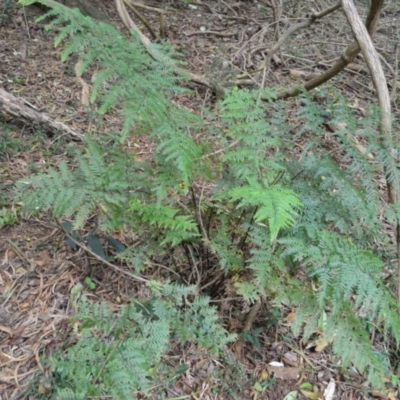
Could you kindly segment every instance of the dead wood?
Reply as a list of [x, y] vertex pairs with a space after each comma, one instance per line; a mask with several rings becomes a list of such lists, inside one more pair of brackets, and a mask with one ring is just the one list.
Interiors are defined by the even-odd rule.
[[[294, 25], [287, 30], [283, 35], [278, 38], [279, 39], [270, 49], [267, 55], [264, 66], [268, 70], [273, 56], [276, 52], [283, 44], [287, 38], [297, 31], [302, 29], [312, 24], [317, 20], [335, 11], [340, 8], [340, 0], [339, 2], [323, 11], [316, 13], [312, 14], [310, 17], [299, 23]], [[275, 21], [276, 25], [279, 21]]]
[[[359, 16], [352, 0], [342, 0], [342, 6], [347, 19], [356, 38], [369, 70], [377, 94], [378, 102], [380, 109], [380, 131], [386, 146], [390, 146], [393, 142], [391, 123], [391, 105], [389, 92], [382, 66], [375, 48], [369, 35]], [[400, 183], [398, 173], [394, 177], [392, 172], [388, 170], [387, 166], [384, 166], [384, 170], [386, 181], [389, 203], [396, 204], [399, 199], [398, 187]], [[397, 291], [397, 298], [400, 302], [400, 224], [396, 223], [397, 261], [398, 276]], [[376, 14], [376, 20], [377, 20], [384, 2], [384, 0], [372, 0], [371, 7]], [[391, 152], [391, 148], [386, 149]]]
[[54, 120], [40, 111], [26, 100], [22, 98], [18, 98], [3, 89], [0, 89], [0, 111], [4, 112], [14, 117], [24, 121], [30, 124], [37, 125], [53, 133], [61, 132], [63, 136], [67, 136], [69, 139], [76, 140], [84, 140], [84, 135], [63, 123]]
[[[296, 96], [304, 90], [310, 91], [328, 81], [346, 68], [348, 64], [354, 61], [355, 58], [361, 50], [358, 42], [356, 40], [347, 48], [341, 57], [337, 60], [335, 64], [324, 73], [307, 82], [301, 87], [297, 86], [293, 88], [279, 92], [277, 96], [280, 99], [285, 99], [291, 97]], [[382, 7], [383, 0], [376, 1], [371, 1], [366, 23], [366, 28], [371, 38], [374, 36]]]
[[136, 16], [136, 17], [140, 19], [141, 21], [146, 27], [150, 33], [152, 35], [153, 39], [157, 39], [157, 35], [154, 31], [151, 25], [147, 19], [136, 9], [134, 4], [132, 2], [128, 2], [126, 3], [131, 10]]
[[[134, 1], [130, 0], [127, 4], [132, 6], [144, 9], [148, 11], [155, 12], [159, 14], [160, 18], [160, 25], [159, 32], [160, 38], [165, 38], [165, 23], [164, 10], [159, 8], [152, 7], [136, 2], [132, 2]], [[133, 7], [132, 11], [135, 12], [134, 9]], [[134, 14], [137, 15], [139, 18], [139, 14]]]

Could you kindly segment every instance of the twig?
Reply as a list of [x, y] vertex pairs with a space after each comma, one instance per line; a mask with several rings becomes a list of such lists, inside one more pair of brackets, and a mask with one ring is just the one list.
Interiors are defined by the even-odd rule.
[[265, 67], [269, 68], [272, 58], [275, 53], [283, 44], [287, 38], [297, 31], [306, 27], [310, 25], [316, 21], [316, 20], [321, 18], [335, 11], [341, 7], [341, 1], [332, 6], [320, 12], [315, 13], [305, 20], [299, 23], [294, 25], [288, 29], [270, 49], [265, 60]]
[[310, 367], [314, 370], [318, 369], [317, 368], [303, 352], [297, 349], [289, 344], [285, 341], [284, 344], [288, 347], [294, 352], [296, 353], [303, 358]]
[[188, 71], [182, 68], [176, 67], [172, 62], [170, 58], [161, 53], [158, 49], [151, 45], [151, 41], [142, 33], [138, 27], [131, 18], [128, 13], [124, 4], [124, 0], [114, 0], [115, 5], [119, 16], [124, 25], [128, 30], [133, 29], [138, 35], [140, 40], [145, 47], [151, 57], [156, 60], [174, 66], [176, 73], [188, 78], [194, 82], [210, 88], [214, 90], [219, 89], [202, 77]]
[[153, 7], [148, 6], [143, 4], [134, 2], [131, 0], [130, 1], [130, 3], [135, 7], [141, 8], [149, 11], [158, 13], [160, 16], [160, 37], [163, 38], [165, 37], [165, 23], [164, 10], [159, 8]]
[[[350, 0], [342, 0], [342, 6], [354, 34], [367, 64], [377, 95], [380, 108], [380, 132], [382, 136], [382, 141], [388, 152], [392, 151], [393, 138], [391, 124], [391, 105], [389, 93], [384, 73], [378, 55], [371, 38], [357, 13], [354, 3]], [[399, 197], [399, 191], [400, 179], [397, 166], [384, 164], [383, 166], [386, 182], [389, 202], [392, 204], [397, 204]], [[397, 300], [400, 301], [400, 222], [396, 222], [395, 226], [397, 246], [397, 263], [398, 271], [397, 294]], [[376, 20], [382, 8], [384, 0], [371, 1], [371, 8], [374, 11]]]
[[193, 254], [192, 247], [193, 246], [188, 245], [187, 247], [190, 255], [195, 272], [197, 276], [197, 282], [195, 286], [198, 287], [199, 287], [202, 279], [202, 277]]
[[[294, 96], [296, 96], [304, 90], [309, 91], [323, 84], [335, 76], [345, 68], [349, 64], [353, 61], [361, 49], [357, 41], [351, 43], [342, 55], [331, 68], [323, 73], [307, 82], [301, 87], [293, 87], [287, 90], [282, 91], [277, 94], [277, 99], [285, 99]], [[371, 2], [371, 4], [366, 22], [367, 29], [371, 37], [374, 35], [380, 13], [379, 4], [376, 7], [376, 2]]]
[[31, 40], [30, 29], [29, 31], [29, 26], [26, 15], [25, 6], [23, 6], [23, 12], [25, 24], [26, 26], [29, 39]]
[[150, 24], [147, 20], [135, 7], [130, 1], [126, 1], [126, 3], [128, 6], [136, 16], [136, 17], [140, 19], [140, 20], [146, 27], [149, 31], [153, 38], [153, 39], [157, 39], [157, 35], [156, 34], [152, 28]]
[[63, 228], [61, 224], [58, 224], [62, 229], [67, 237], [73, 242], [81, 248], [90, 254], [94, 257], [99, 261], [110, 267], [116, 271], [126, 275], [135, 280], [141, 282], [146, 283], [150, 282], [150, 280], [134, 274], [128, 271], [127, 271], [120, 267], [105, 260], [99, 256], [86, 246], [75, 239]]
[[395, 68], [393, 74], [393, 80], [392, 89], [390, 97], [390, 100], [393, 102], [395, 99], [397, 86], [398, 72], [398, 55], [399, 47], [397, 42], [395, 45], [395, 63], [394, 61]]
[[211, 34], [223, 37], [227, 37], [234, 36], [238, 35], [238, 33], [226, 33], [215, 31], [205, 30], [207, 31], [198, 31], [189, 33], [185, 33], [185, 36], [190, 36], [206, 34]]
[[244, 331], [250, 332], [248, 331], [250, 331], [255, 320], [258, 314], [262, 304], [262, 297], [260, 297], [256, 302], [250, 311], [246, 319], [244, 326]]

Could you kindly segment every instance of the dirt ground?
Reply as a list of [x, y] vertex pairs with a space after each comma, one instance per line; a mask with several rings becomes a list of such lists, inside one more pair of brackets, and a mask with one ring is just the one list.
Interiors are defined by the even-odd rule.
[[[83, 249], [72, 250], [67, 244], [65, 234], [56, 221], [45, 215], [21, 218], [13, 225], [0, 229], [0, 400], [48, 398], [50, 369], [43, 361], [66, 342], [71, 329], [69, 318], [71, 314], [70, 289], [89, 276], [96, 286], [96, 291], [86, 291], [92, 301], [106, 301], [116, 309], [133, 297], [146, 297], [148, 289], [101, 263]], [[0, 87], [27, 100], [39, 110], [83, 132], [102, 132], [110, 135], [120, 130], [122, 124], [118, 112], [111, 112], [99, 118], [91, 107], [81, 104], [83, 85], [74, 72], [76, 60], [60, 61], [61, 48], [54, 48], [54, 33], [45, 31], [33, 20], [44, 11], [36, 6], [25, 8], [10, 2], [9, 7], [0, 13]], [[207, 0], [196, 2], [143, 0], [146, 5], [164, 9], [166, 17], [166, 40], [184, 53], [188, 69], [198, 74], [204, 74], [212, 82], [217, 82], [238, 74], [252, 74], [261, 66], [270, 42], [274, 42], [271, 11], [263, 2], [247, 1], [236, 2]], [[286, 317], [282, 323], [264, 330], [260, 335], [261, 351], [239, 340], [229, 349], [246, 372], [246, 377], [236, 382], [242, 391], [237, 390], [236, 398], [282, 400], [290, 391], [298, 389], [302, 382], [312, 382], [315, 392], [323, 393], [332, 378], [336, 381], [336, 398], [354, 400], [367, 398], [364, 389], [364, 378], [355, 371], [342, 372], [326, 350], [318, 352], [312, 339], [306, 343], [291, 335], [291, 310], [283, 310]], [[272, 86], [288, 86], [310, 74], [322, 71], [354, 40], [342, 14], [297, 33], [287, 42], [264, 78], [264, 84]], [[63, 160], [69, 160], [68, 151], [82, 145], [64, 138], [60, 138], [0, 114], [1, 129], [8, 125], [7, 139], [16, 149], [5, 151], [0, 160], [0, 207], [12, 207], [9, 202], [15, 181]], [[191, 394], [193, 399], [226, 399], [234, 397], [221, 389], [217, 395], [211, 388], [217, 384], [209, 379], [208, 369], [218, 367], [218, 360], [210, 358], [194, 349], [188, 349], [184, 355], [176, 352], [190, 367], [190, 372], [179, 381], [170, 396]], [[349, 104], [357, 104], [362, 108], [372, 101], [373, 92], [369, 77], [363, 72], [350, 71], [334, 78], [333, 83], [349, 98]], [[384, 65], [389, 81], [392, 77], [395, 39], [393, 22], [400, 14], [399, 7], [391, 9], [387, 8], [376, 41], [380, 54], [385, 54]], [[195, 110], [215, 100], [215, 94], [208, 88], [191, 84], [192, 94], [180, 99], [185, 106]], [[276, 383], [262, 394], [257, 395], [251, 386], [266, 373], [275, 374]], [[136, 136], [129, 141], [145, 157], [152, 149], [145, 136]], [[113, 1], [98, 2], [111, 21], [124, 30], [113, 7]], [[158, 14], [141, 10], [157, 32], [159, 24]], [[247, 306], [232, 302], [220, 308], [223, 319], [235, 307]], [[266, 303], [259, 324], [271, 319], [271, 311]], [[298, 399], [319, 398], [306, 391], [298, 394]], [[280, 27], [282, 33], [292, 22], [283, 18]], [[284, 362], [284, 367], [280, 369], [269, 365], [273, 361]], [[143, 32], [151, 38], [149, 31], [137, 21]], [[292, 75], [294, 70], [304, 72], [299, 77]], [[82, 78], [90, 83], [90, 73]], [[296, 2], [289, 2], [288, 7], [296, 7]], [[287, 106], [295, 107], [295, 98]], [[374, 393], [379, 398], [385, 398], [380, 393]]]

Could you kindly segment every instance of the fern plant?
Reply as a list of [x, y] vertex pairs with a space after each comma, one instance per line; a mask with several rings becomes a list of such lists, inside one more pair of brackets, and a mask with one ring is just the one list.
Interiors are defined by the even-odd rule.
[[164, 356], [173, 341], [178, 340], [182, 343], [189, 340], [217, 354], [222, 347], [234, 339], [234, 335], [228, 333], [216, 323], [218, 318], [214, 309], [209, 306], [207, 297], [198, 297], [188, 306], [188, 296], [194, 287], [180, 287], [176, 285], [161, 285], [154, 282], [152, 286], [155, 297], [146, 301], [133, 300], [132, 304], [122, 307], [118, 313], [111, 312], [107, 304], [90, 304], [84, 296], [80, 296], [82, 285], [73, 288], [73, 295], [76, 312], [72, 321], [74, 328], [73, 338], [77, 341], [55, 356], [52, 361], [56, 385], [55, 395], [59, 399], [84, 399], [95, 396], [110, 396], [116, 399], [132, 399], [135, 393], [148, 393], [152, 387], [174, 379], [178, 365], [174, 365]]
[[[69, 38], [64, 55], [83, 51], [85, 68], [96, 61], [103, 69], [97, 78], [94, 94], [103, 112], [118, 101], [125, 119], [121, 143], [132, 128], [145, 127], [157, 150], [146, 160], [139, 160], [121, 145], [116, 149], [104, 148], [94, 139], [87, 138], [87, 154], [78, 156], [79, 166], [70, 170], [65, 164], [18, 183], [20, 198], [28, 212], [51, 212], [54, 216], [74, 217], [76, 228], [82, 227], [89, 215], [95, 214], [105, 230], [123, 229], [139, 233], [139, 239], [121, 256], [143, 272], [155, 261], [171, 266], [163, 279], [175, 279], [176, 275], [189, 286], [196, 285], [196, 291], [218, 296], [224, 277], [240, 273], [236, 283], [237, 292], [251, 303], [268, 294], [278, 306], [282, 303], [297, 307], [293, 331], [307, 339], [323, 324], [324, 335], [344, 367], [352, 364], [365, 374], [373, 387], [383, 387], [383, 377], [389, 373], [374, 350], [365, 326], [364, 315], [382, 329], [384, 341], [400, 344], [400, 324], [398, 303], [383, 280], [383, 268], [389, 264], [392, 249], [389, 236], [382, 227], [382, 215], [394, 221], [398, 216], [398, 205], [385, 207], [375, 178], [384, 168], [397, 175], [396, 157], [399, 151], [395, 144], [390, 152], [375, 131], [376, 121], [373, 109], [366, 120], [357, 120], [341, 95], [330, 87], [320, 91], [318, 103], [309, 95], [303, 93], [297, 115], [288, 117], [284, 102], [276, 101], [275, 90], [230, 90], [212, 112], [205, 112], [204, 120], [185, 109], [176, 107], [169, 97], [183, 90], [178, 84], [179, 77], [170, 64], [164, 65], [151, 61], [133, 35], [131, 43], [110, 27], [55, 5], [50, 14], [57, 18], [50, 24], [65, 23], [56, 42]], [[117, 318], [103, 310], [110, 325], [100, 342], [92, 330], [83, 330], [82, 343], [88, 343], [85, 357], [103, 356], [103, 370], [90, 372], [85, 383], [76, 381], [76, 363], [87, 365], [78, 358], [83, 352], [79, 342], [70, 355], [64, 378], [75, 392], [80, 384], [87, 389], [118, 355], [112, 347], [123, 349], [127, 330], [140, 339], [129, 361], [140, 378], [129, 385], [127, 376], [116, 377], [128, 388], [121, 398], [134, 390], [149, 391], [149, 371], [157, 368], [143, 356], [144, 343], [149, 340], [157, 364], [169, 338], [166, 331], [173, 330], [179, 340], [194, 340], [201, 345], [214, 350], [222, 349], [231, 338], [219, 325], [215, 314], [209, 310], [205, 298], [199, 297], [185, 310], [174, 311], [164, 302], [153, 302], [150, 312], [156, 319], [125, 311]], [[325, 124], [339, 126], [328, 139], [339, 157], [327, 150]], [[109, 37], [115, 35], [116, 41], [111, 65]], [[121, 323], [123, 327], [119, 332], [120, 342], [109, 332]], [[95, 327], [103, 317], [97, 313], [91, 320]], [[137, 323], [148, 327], [148, 334], [140, 330]], [[105, 337], [110, 337], [112, 344], [104, 348]], [[63, 373], [63, 361], [54, 364]], [[104, 94], [102, 83], [110, 84]], [[267, 105], [260, 99], [271, 99]], [[160, 336], [152, 336], [158, 328]]]

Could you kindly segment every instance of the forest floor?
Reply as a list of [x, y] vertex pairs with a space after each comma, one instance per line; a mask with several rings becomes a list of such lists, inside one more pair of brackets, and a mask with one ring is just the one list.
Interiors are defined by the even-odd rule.
[[[51, 370], [44, 360], [64, 345], [71, 329], [68, 318], [72, 315], [70, 291], [73, 286], [89, 277], [95, 286], [94, 290], [85, 285], [87, 296], [94, 301], [104, 301], [116, 309], [133, 297], [145, 298], [148, 294], [148, 288], [131, 280], [100, 262], [82, 248], [72, 249], [67, 244], [65, 234], [56, 221], [45, 215], [28, 218], [18, 214], [18, 204], [12, 205], [13, 182], [69, 159], [81, 144], [17, 121], [9, 116], [0, 114], [0, 224], [4, 226], [0, 231], [0, 399], [47, 399], [51, 390], [49, 377]], [[277, 310], [266, 302], [255, 325], [264, 328], [259, 332], [257, 345], [241, 340], [231, 345], [230, 351], [245, 372], [243, 376], [230, 376], [230, 395], [220, 382], [213, 381], [211, 371], [219, 366], [219, 361], [195, 348], [171, 351], [171, 356], [180, 357], [190, 368], [177, 383], [170, 394], [195, 399], [258, 399], [283, 400], [288, 393], [309, 382], [313, 389], [305, 387], [298, 392], [298, 399], [319, 399], [332, 379], [336, 382], [335, 399], [400, 398], [399, 393], [392, 393], [387, 397], [380, 393], [367, 393], [364, 376], [355, 370], [341, 371], [339, 366], [331, 357], [328, 346], [318, 343], [318, 334], [306, 342], [293, 336], [290, 329], [293, 311], [284, 308]], [[104, 142], [118, 134], [122, 124], [117, 111], [99, 117], [84, 100], [84, 86], [75, 74], [76, 59], [60, 60], [61, 48], [54, 48], [54, 33], [33, 22], [43, 11], [38, 7], [25, 8], [8, 1], [9, 9], [0, 10], [0, 88], [27, 100], [40, 111], [76, 129], [98, 135]], [[270, 43], [275, 42], [270, 8], [264, 6], [264, 2], [243, 1], [235, 2], [206, 0], [194, 2], [144, 0], [145, 5], [163, 8], [166, 12], [166, 39], [184, 54], [188, 69], [197, 74], [204, 74], [212, 82], [219, 82], [239, 73], [252, 74], [260, 67]], [[264, 85], [287, 87], [325, 69], [354, 40], [343, 15], [335, 15], [295, 34], [277, 54], [269, 71], [262, 77]], [[331, 81], [348, 99], [348, 103], [361, 111], [375, 101], [373, 88], [361, 57], [356, 60], [365, 70], [344, 72]], [[386, 10], [376, 41], [389, 82], [393, 80], [395, 30], [391, 22], [400, 16], [400, 7]], [[249, 311], [249, 305], [222, 297], [215, 300], [221, 316], [232, 331], [240, 332], [242, 325], [241, 317]], [[187, 107], [196, 110], [215, 101], [215, 94], [208, 88], [191, 84], [192, 93], [177, 100]], [[138, 156], [145, 157], [153, 150], [145, 135], [130, 137], [127, 145], [136, 149]], [[99, 5], [116, 25], [120, 24], [111, 1], [106, 6], [99, 1]], [[255, 383], [268, 380], [272, 383], [262, 394], [254, 390]], [[143, 11], [156, 31], [159, 23], [157, 15]], [[281, 33], [291, 26], [292, 21], [286, 17], [280, 24]], [[297, 100], [288, 100], [288, 107], [295, 109]], [[87, 74], [81, 77], [90, 86], [91, 75]], [[283, 367], [273, 366], [270, 362], [283, 362]], [[141, 27], [146, 35], [150, 36], [145, 27]], [[124, 243], [125, 238], [115, 236]], [[150, 271], [156, 277], [157, 271]]]

